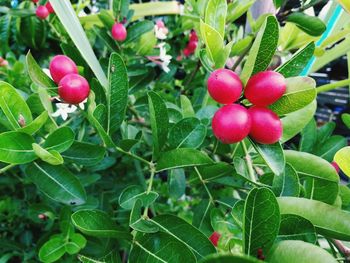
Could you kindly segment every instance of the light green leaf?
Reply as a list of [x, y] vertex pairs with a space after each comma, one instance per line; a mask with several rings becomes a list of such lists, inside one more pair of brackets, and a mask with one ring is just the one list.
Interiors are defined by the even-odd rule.
[[154, 29], [154, 24], [153, 22], [148, 20], [144, 20], [137, 23], [128, 28], [128, 32], [126, 40], [125, 39], [124, 44], [128, 44], [133, 42], [137, 40], [139, 38], [145, 33]]
[[65, 247], [65, 242], [64, 237], [60, 236], [57, 236], [50, 239], [50, 240], [43, 244], [39, 251], [39, 257], [40, 261], [47, 263], [55, 262], [56, 261], [62, 257], [65, 253], [66, 252]]
[[209, 0], [207, 4], [207, 6], [205, 14], [205, 23], [209, 25], [213, 28], [218, 32], [219, 32], [222, 38], [224, 38], [225, 30], [225, 26], [227, 11], [227, 2], [224, 0]]
[[350, 129], [350, 114], [346, 113], [345, 113], [341, 115], [341, 118], [344, 123], [347, 127], [348, 128]]
[[350, 177], [350, 147], [344, 147], [344, 148], [340, 150], [336, 153], [334, 157], [334, 161], [337, 163], [340, 168], [346, 175]]
[[28, 125], [27, 125], [24, 127], [17, 130], [31, 135], [32, 135], [39, 131], [44, 125], [48, 119], [48, 112], [46, 111], [44, 111], [34, 120]]
[[245, 255], [238, 255], [226, 254], [228, 255], [222, 254], [212, 254], [214, 255], [210, 255], [204, 259], [198, 262], [201, 263], [260, 263], [264, 262], [256, 259], [257, 258], [247, 256]]
[[327, 139], [324, 143], [316, 145], [314, 153], [318, 156], [330, 162], [334, 160], [333, 159], [338, 150], [339, 150], [348, 145], [348, 142], [346, 138], [342, 136], [338, 135], [334, 135]]
[[194, 117], [195, 115], [194, 108], [193, 110], [192, 104], [188, 97], [184, 96], [186, 95], [181, 95], [180, 97], [182, 113], [184, 118]]
[[133, 185], [135, 186], [130, 186], [123, 190], [119, 197], [119, 205], [125, 209], [131, 210], [133, 208], [134, 204], [137, 200], [141, 200], [143, 206], [148, 206], [154, 202], [158, 197], [158, 193], [151, 191], [149, 193], [145, 192], [141, 186], [139, 186]]
[[256, 0], [235, 0], [237, 1], [230, 2], [228, 5], [228, 9], [227, 22], [230, 23], [234, 22], [235, 21], [240, 17], [247, 12], [249, 8], [253, 5]]
[[52, 165], [58, 165], [63, 164], [64, 161], [62, 157], [58, 151], [52, 150], [48, 151], [43, 148], [39, 145], [35, 143], [33, 143], [32, 146], [35, 153], [41, 160], [48, 163]]
[[172, 198], [177, 199], [184, 195], [185, 194], [186, 186], [186, 178], [185, 173], [183, 169], [173, 169], [169, 172], [168, 176], [168, 180], [169, 196]]

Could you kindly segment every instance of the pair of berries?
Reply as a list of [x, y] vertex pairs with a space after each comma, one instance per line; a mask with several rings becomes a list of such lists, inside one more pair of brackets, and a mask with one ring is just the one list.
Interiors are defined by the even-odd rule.
[[61, 99], [65, 102], [71, 104], [78, 104], [84, 101], [89, 95], [90, 91], [90, 87], [88, 81], [83, 77], [78, 74], [78, 69], [75, 63], [69, 57], [62, 55], [57, 55], [51, 60], [49, 68], [51, 75], [53, 79], [58, 85], [58, 92]]
[[244, 90], [244, 95], [254, 106], [247, 109], [239, 104], [234, 104], [241, 96], [243, 89], [243, 85], [238, 75], [231, 70], [223, 69], [219, 69], [210, 74], [208, 81], [208, 91], [212, 98], [218, 102], [226, 105], [219, 109], [215, 114], [212, 121], [212, 126], [214, 135], [225, 144], [237, 143], [241, 141], [249, 135], [253, 139], [258, 143], [267, 144], [271, 144], [275, 143], [281, 138], [283, 129], [281, 121], [277, 115], [267, 107], [282, 97], [286, 90], [286, 82], [284, 77], [280, 74], [276, 72], [270, 71], [261, 72], [250, 78]]
[[[44, 5], [40, 6], [37, 7], [36, 11], [36, 15], [38, 18], [43, 20], [47, 18], [50, 14], [54, 13], [54, 10], [50, 2], [48, 2]], [[32, 2], [36, 3], [39, 1], [34, 1]]]
[[186, 47], [183, 51], [183, 52], [186, 57], [194, 53], [197, 47], [198, 43], [198, 37], [195, 31], [193, 30], [192, 30], [189, 37], [189, 42], [188, 42]]
[[125, 40], [127, 36], [127, 31], [123, 23], [118, 23], [116, 22], [112, 27], [112, 28], [111, 32], [112, 36], [116, 41], [121, 42]]

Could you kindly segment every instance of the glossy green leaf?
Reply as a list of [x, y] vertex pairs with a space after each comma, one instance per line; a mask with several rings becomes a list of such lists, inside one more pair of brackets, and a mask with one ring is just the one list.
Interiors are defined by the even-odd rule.
[[337, 163], [340, 168], [346, 175], [350, 177], [350, 147], [344, 147], [344, 148], [340, 150], [336, 153], [334, 157], [334, 161]]
[[47, 150], [54, 150], [60, 152], [60, 153], [65, 151], [69, 149], [73, 143], [75, 135], [72, 129], [66, 126], [55, 130], [48, 136], [43, 145], [43, 147]]
[[12, 130], [18, 130], [22, 127], [24, 127], [19, 124], [22, 122], [26, 125], [30, 124], [32, 121], [32, 115], [30, 110], [24, 99], [21, 96], [14, 87], [7, 83], [0, 80], [0, 107], [2, 111], [6, 117], [9, 123]]
[[33, 143], [32, 146], [35, 153], [41, 160], [48, 163], [52, 165], [58, 165], [63, 164], [64, 161], [61, 155], [57, 151], [53, 150], [48, 151], [43, 148], [39, 145], [35, 143]]
[[109, 76], [108, 74], [109, 82], [109, 86], [107, 94], [108, 114], [108, 123], [107, 130], [110, 134], [117, 130], [123, 121], [125, 117], [126, 110], [128, 98], [128, 80], [126, 67], [120, 55], [116, 53], [112, 53], [110, 57], [109, 66]]
[[277, 20], [274, 16], [268, 16], [265, 21], [258, 34], [249, 53], [247, 60], [240, 76], [243, 83], [246, 83], [251, 76], [261, 71], [266, 70], [270, 63], [277, 48], [279, 36], [279, 26]]
[[213, 28], [218, 32], [219, 32], [222, 38], [224, 38], [225, 29], [225, 25], [227, 12], [227, 2], [224, 0], [209, 0], [207, 4], [207, 6], [205, 14], [205, 22]]
[[50, 239], [50, 240], [43, 244], [39, 251], [39, 257], [40, 261], [47, 263], [54, 262], [61, 258], [65, 253], [66, 252], [65, 247], [65, 242], [64, 237], [60, 236], [58, 236]]
[[318, 156], [330, 162], [332, 161], [335, 155], [339, 150], [348, 145], [348, 142], [346, 138], [342, 136], [338, 135], [334, 135], [327, 139], [324, 143], [316, 145], [314, 153]]
[[142, 203], [141, 199], [137, 199], [131, 211], [129, 225], [131, 228], [139, 232], [146, 233], [154, 233], [159, 231], [159, 230], [158, 226], [157, 226], [150, 221], [145, 218], [144, 219], [141, 213]]
[[270, 145], [257, 143], [251, 140], [250, 140], [255, 149], [260, 155], [275, 175], [279, 175], [283, 173], [285, 165], [285, 159], [282, 146], [279, 142]]
[[297, 76], [300, 74], [314, 54], [315, 46], [314, 42], [311, 42], [306, 46], [295, 53], [292, 58], [278, 68], [276, 71], [280, 73], [285, 77], [287, 78]]
[[287, 16], [286, 21], [289, 22], [296, 24], [298, 28], [299, 28], [306, 33], [312, 36], [319, 36], [323, 34], [326, 29], [326, 26], [320, 18], [313, 16], [305, 15], [307, 14], [299, 12], [295, 12]]
[[280, 227], [279, 232], [278, 239], [281, 240], [299, 240], [315, 244], [317, 239], [317, 234], [316, 236], [315, 228], [310, 221], [300, 216], [291, 214], [282, 214], [281, 217]]
[[194, 108], [193, 110], [192, 104], [189, 98], [184, 95], [181, 95], [180, 97], [182, 113], [184, 118], [194, 117], [195, 115]]
[[341, 210], [335, 206], [329, 205], [319, 201], [304, 198], [288, 197], [278, 197], [278, 201], [280, 208], [281, 214], [294, 214], [303, 217], [311, 222], [315, 227], [317, 232], [328, 237], [343, 240], [350, 241], [350, 213]]
[[168, 180], [169, 196], [172, 198], [177, 199], [184, 195], [185, 194], [186, 184], [186, 178], [185, 173], [183, 169], [173, 169], [169, 172], [168, 176]]
[[206, 236], [196, 228], [188, 223], [184, 220], [178, 217], [171, 215], [159, 215], [150, 220], [155, 223], [159, 228], [162, 231], [176, 239], [188, 247], [199, 260], [209, 254], [215, 253], [217, 251], [212, 244]]
[[196, 118], [185, 118], [180, 121], [174, 125], [171, 129], [169, 133], [169, 143], [172, 148], [198, 148], [203, 142], [205, 138], [206, 134], [206, 127]]
[[89, 257], [87, 257], [83, 255], [78, 255], [78, 258], [80, 262], [85, 263], [106, 263], [106, 261], [102, 261], [95, 259], [93, 259]]
[[257, 0], [237, 0], [232, 2], [231, 1], [228, 5], [227, 23], [228, 22], [230, 23], [235, 21], [240, 17], [245, 14], [248, 10], [254, 3]]
[[184, 262], [193, 263], [197, 262], [195, 257], [189, 248], [175, 237], [166, 233], [160, 232], [159, 233], [149, 234], [138, 234], [137, 236], [130, 254], [129, 262], [138, 263], [142, 263], [146, 262], [153, 263], [173, 263]]
[[347, 127], [348, 128], [350, 129], [350, 114], [346, 113], [345, 113], [341, 115], [341, 118], [344, 123]]
[[311, 103], [315, 100], [316, 96], [316, 84], [315, 80], [309, 77], [292, 77], [286, 79], [287, 84], [287, 88], [285, 94], [276, 102], [269, 106], [269, 108], [279, 115], [284, 115], [298, 110], [303, 108]]
[[140, 186], [133, 185], [135, 186], [130, 186], [123, 190], [119, 197], [119, 205], [125, 209], [131, 210], [133, 208], [134, 204], [137, 200], [141, 200], [143, 206], [148, 206], [154, 202], [158, 197], [158, 193], [151, 191], [149, 193], [145, 192], [143, 188]]
[[260, 263], [264, 261], [257, 260], [256, 258], [244, 255], [220, 254], [212, 254], [214, 255], [210, 255], [204, 259], [198, 262], [203, 263]]
[[37, 158], [31, 144], [35, 142], [32, 136], [25, 133], [19, 132], [6, 132], [0, 134], [0, 161], [5, 163], [18, 164], [22, 164], [31, 162]]
[[114, 17], [116, 18], [120, 18], [117, 20], [120, 20], [125, 17], [127, 16], [129, 8], [129, 1], [125, 0], [113, 0], [113, 5], [112, 5]]
[[72, 214], [71, 218], [74, 225], [77, 228], [83, 233], [90, 236], [107, 238], [126, 239], [130, 239], [131, 235], [127, 231], [123, 229], [119, 226], [112, 220], [111, 216], [103, 211], [99, 210], [86, 209], [84, 210], [79, 210]]
[[196, 206], [193, 209], [193, 214], [192, 225], [200, 230], [206, 235], [210, 235], [213, 231], [211, 224], [211, 217], [210, 217], [212, 209], [214, 208], [212, 201], [208, 199], [202, 199], [200, 203]]
[[156, 167], [157, 171], [159, 171], [177, 168], [192, 166], [196, 166], [213, 164], [213, 162], [207, 155], [200, 151], [193, 149], [181, 148], [162, 153], [157, 163]]
[[245, 202], [244, 200], [240, 200], [236, 202], [232, 208], [231, 214], [234, 221], [237, 226], [241, 229], [243, 229], [243, 224], [244, 212]]
[[168, 113], [165, 103], [161, 97], [155, 92], [152, 91], [148, 93], [148, 99], [150, 116], [152, 132], [153, 140], [153, 158], [157, 158], [162, 148], [165, 144], [167, 139], [168, 131], [169, 120]]
[[104, 156], [106, 151], [105, 148], [98, 145], [82, 142], [75, 141], [70, 148], [62, 153], [62, 157], [63, 156], [65, 160], [69, 161], [78, 165], [91, 166], [93, 166], [101, 162]]
[[335, 122], [327, 122], [317, 129], [317, 143], [321, 144], [325, 143], [326, 140], [331, 136], [334, 131], [336, 127], [336, 126]]
[[[224, 162], [219, 162], [214, 164], [206, 166], [201, 166], [197, 167], [198, 170], [201, 175], [202, 179], [206, 181], [212, 181], [216, 179], [218, 179], [225, 176], [231, 176], [235, 173], [235, 169], [234, 166]], [[201, 183], [199, 179], [197, 173], [195, 176], [190, 178], [188, 183]]]
[[25, 170], [26, 175], [42, 192], [52, 199], [59, 202], [70, 205], [79, 205], [85, 203], [86, 199], [86, 193], [83, 187], [80, 182], [69, 170], [62, 166], [54, 166], [46, 163], [42, 163], [34, 162], [27, 166]]
[[279, 176], [274, 176], [273, 185], [272, 184], [272, 189], [276, 196], [293, 196], [298, 197], [300, 192], [299, 178], [298, 177], [297, 173], [293, 167], [287, 163], [284, 172]]
[[126, 40], [125, 39], [124, 44], [128, 44], [133, 42], [137, 40], [143, 34], [149, 31], [153, 30], [154, 26], [153, 22], [152, 22], [148, 20], [144, 20], [137, 23], [128, 28], [128, 32]]
[[258, 249], [263, 249], [264, 253], [267, 254], [271, 248], [278, 234], [280, 222], [280, 214], [277, 201], [272, 191], [267, 188], [255, 188], [250, 191], [246, 200], [244, 209], [243, 232], [243, 249], [246, 255], [258, 255]]
[[48, 119], [48, 113], [45, 111], [44, 111], [35, 119], [28, 125], [27, 125], [24, 127], [17, 130], [31, 135], [32, 135], [39, 131], [45, 124]]
[[315, 146], [317, 138], [317, 125], [315, 119], [311, 119], [310, 121], [301, 132], [300, 147], [300, 151], [305, 152], [309, 152], [310, 154], [313, 150]]
[[[291, 164], [298, 174], [301, 179], [305, 179], [310, 180], [312, 185], [310, 189], [307, 189], [307, 196], [311, 199], [319, 200], [330, 204], [334, 203], [338, 195], [338, 191], [339, 177], [332, 165], [328, 162], [321, 158], [311, 154], [289, 150], [286, 150], [285, 153], [287, 163]], [[326, 187], [327, 191], [323, 191]]]

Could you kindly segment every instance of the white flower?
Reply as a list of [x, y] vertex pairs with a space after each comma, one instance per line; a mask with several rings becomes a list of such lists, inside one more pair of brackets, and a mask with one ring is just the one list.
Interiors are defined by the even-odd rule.
[[57, 109], [56, 112], [53, 113], [52, 116], [55, 117], [61, 116], [63, 120], [66, 120], [68, 118], [68, 114], [75, 112], [77, 109], [78, 108], [74, 105], [72, 105], [64, 103], [57, 103], [56, 106]]
[[164, 25], [163, 21], [159, 20], [156, 22], [156, 26], [155, 24], [154, 29], [156, 38], [161, 39], [159, 40], [163, 40], [166, 39], [168, 32], [168, 28]]
[[49, 69], [45, 68], [42, 69], [45, 74], [50, 78], [52, 79], [52, 77]]
[[169, 69], [168, 65], [170, 64], [172, 57], [172, 56], [166, 54], [165, 42], [162, 43], [161, 42], [158, 46], [160, 50], [159, 60], [161, 60], [161, 62], [160, 64], [163, 70], [167, 73], [171, 70]]
[[86, 99], [80, 103], [79, 102], [79, 107], [82, 111], [83, 110], [85, 109], [85, 105], [84, 105], [87, 101], [87, 99]]

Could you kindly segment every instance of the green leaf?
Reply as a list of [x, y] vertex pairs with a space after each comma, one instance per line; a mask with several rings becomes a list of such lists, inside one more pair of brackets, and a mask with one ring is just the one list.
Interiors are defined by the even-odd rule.
[[87, 242], [87, 241], [83, 235], [76, 233], [74, 233], [69, 236], [69, 240], [67, 242], [65, 246], [66, 252], [70, 254], [71, 255], [77, 254], [82, 248], [84, 248]]
[[35, 143], [33, 143], [32, 146], [35, 153], [41, 160], [48, 163], [52, 165], [59, 165], [64, 163], [62, 156], [58, 152], [54, 150], [48, 151], [43, 148], [39, 145]]
[[133, 207], [136, 200], [141, 200], [143, 206], [148, 206], [154, 202], [158, 197], [158, 193], [151, 191], [149, 193], [145, 192], [141, 186], [139, 186], [133, 185], [135, 186], [130, 186], [124, 189], [122, 193], [120, 194], [119, 199], [119, 205], [125, 209], [131, 210]]
[[102, 261], [90, 258], [83, 255], [78, 255], [78, 258], [80, 262], [85, 263], [106, 263], [106, 261]]
[[241, 229], [243, 229], [243, 225], [244, 211], [245, 202], [244, 200], [240, 200], [236, 202], [232, 208], [231, 214], [235, 224]]
[[78, 165], [89, 166], [93, 166], [99, 163], [103, 158], [106, 152], [105, 148], [98, 145], [82, 142], [75, 141], [69, 149], [65, 151], [62, 155], [63, 156], [65, 160], [69, 161]]
[[335, 206], [329, 205], [319, 201], [302, 198], [288, 197], [278, 197], [278, 201], [280, 208], [281, 214], [294, 214], [303, 217], [311, 222], [315, 227], [317, 232], [328, 237], [348, 241], [350, 241], [350, 214], [347, 212], [341, 210]]
[[65, 242], [64, 237], [60, 236], [57, 236], [52, 238], [48, 241], [40, 248], [39, 253], [39, 257], [40, 261], [47, 263], [54, 262], [61, 258], [65, 253], [66, 252], [65, 247]]
[[53, 166], [49, 164], [45, 163], [40, 163], [34, 162], [27, 166], [25, 170], [25, 173], [32, 182], [45, 194], [52, 199], [59, 202], [70, 205], [79, 205], [85, 203], [86, 199], [86, 194], [85, 190], [78, 179], [68, 170], [62, 166]]
[[44, 111], [34, 120], [28, 125], [27, 125], [24, 127], [17, 130], [31, 135], [32, 135], [39, 131], [45, 124], [48, 119], [48, 112], [46, 111]]
[[133, 229], [139, 232], [146, 233], [154, 233], [159, 231], [159, 228], [154, 224], [150, 221], [142, 217], [141, 212], [142, 205], [142, 201], [139, 199], [137, 199], [133, 207], [130, 215], [130, 219], [129, 226]]
[[285, 167], [284, 173], [279, 176], [275, 176], [273, 182], [272, 189], [276, 196], [293, 196], [298, 197], [300, 192], [299, 178], [298, 177], [297, 173], [293, 167], [287, 163]]
[[214, 207], [212, 201], [208, 199], [202, 199], [200, 203], [196, 206], [193, 209], [193, 214], [192, 225], [200, 230], [206, 235], [209, 236], [213, 231], [213, 229], [211, 225], [211, 212]]
[[112, 28], [115, 22], [115, 20], [111, 14], [106, 10], [102, 9], [98, 14], [98, 18], [102, 23], [106, 29], [110, 31]]
[[[332, 165], [328, 162], [321, 158], [311, 154], [289, 150], [286, 150], [285, 153], [287, 163], [291, 164], [298, 174], [301, 179], [307, 179], [311, 181], [312, 187], [311, 189], [307, 189], [307, 194], [309, 198], [322, 201], [326, 203], [333, 204], [338, 196], [338, 191], [339, 177]], [[327, 191], [323, 191], [326, 187]]]
[[205, 23], [209, 25], [213, 28], [218, 32], [219, 32], [222, 38], [224, 38], [225, 30], [225, 26], [227, 11], [227, 2], [224, 0], [209, 0], [207, 4], [207, 6], [205, 14]]
[[6, 132], [0, 134], [0, 161], [5, 163], [16, 164], [22, 164], [31, 162], [37, 158], [32, 148], [32, 143], [35, 142], [32, 136], [25, 133], [19, 132]]
[[175, 237], [172, 236], [165, 233], [159, 232], [160, 233], [148, 234], [138, 234], [131, 250], [130, 255], [129, 262], [138, 263], [142, 263], [146, 262], [151, 263], [158, 263], [162, 262], [173, 263], [184, 262], [193, 263], [197, 262], [194, 255], [189, 248]]
[[325, 250], [315, 245], [301, 241], [290, 240], [286, 240], [278, 243], [274, 246], [271, 252], [266, 259], [269, 263], [308, 263], [312, 262], [323, 263], [336, 263], [337, 261], [334, 257]]
[[27, 70], [32, 81], [40, 87], [45, 88], [52, 88], [57, 87], [57, 83], [56, 85], [53, 80], [46, 75], [38, 64], [33, 57], [30, 51], [27, 53], [26, 60]]
[[285, 159], [282, 146], [279, 142], [270, 145], [257, 143], [251, 140], [250, 140], [253, 146], [260, 155], [264, 160], [268, 166], [272, 171], [275, 175], [279, 175], [283, 173], [285, 165]]
[[57, 129], [52, 132], [47, 138], [44, 143], [43, 146], [47, 150], [54, 150], [60, 152], [60, 153], [65, 151], [69, 149], [73, 143], [75, 135], [72, 129], [66, 126]]
[[227, 22], [230, 23], [234, 22], [235, 21], [240, 17], [247, 12], [249, 8], [253, 5], [256, 0], [235, 0], [237, 1], [230, 2], [228, 5], [228, 9]]
[[267, 188], [254, 188], [249, 193], [245, 202], [243, 226], [243, 249], [246, 254], [256, 256], [259, 249], [263, 249], [264, 254], [268, 254], [278, 234], [280, 222], [280, 214], [277, 201], [272, 191]]
[[127, 231], [123, 229], [114, 222], [111, 218], [111, 216], [104, 212], [105, 211], [84, 209], [85, 210], [79, 210], [72, 214], [71, 218], [74, 225], [77, 228], [83, 233], [90, 236], [107, 238], [126, 239], [131, 239], [131, 235]]
[[161, 149], [165, 144], [167, 140], [169, 121], [168, 112], [165, 103], [161, 97], [155, 92], [151, 91], [152, 92], [148, 92], [148, 98], [150, 118], [152, 131], [153, 143], [153, 157], [154, 159], [158, 158], [159, 152], [160, 154]]
[[177, 199], [184, 195], [185, 194], [186, 184], [186, 179], [185, 174], [183, 169], [173, 169], [169, 172], [168, 176], [168, 180], [169, 196], [172, 198]]
[[153, 22], [148, 20], [143, 20], [145, 21], [141, 21], [133, 25], [128, 28], [128, 32], [126, 40], [125, 39], [124, 44], [128, 44], [134, 42], [139, 38], [145, 33], [154, 29], [154, 24]]
[[279, 115], [284, 115], [298, 110], [303, 108], [311, 103], [315, 100], [316, 96], [316, 84], [315, 80], [309, 77], [293, 77], [286, 79], [287, 84], [287, 88], [285, 94], [276, 102], [269, 106], [269, 108]]
[[336, 126], [335, 122], [328, 122], [317, 129], [317, 143], [321, 144], [325, 143], [326, 140], [331, 136], [334, 131], [336, 127]]
[[287, 16], [286, 21], [289, 22], [296, 24], [298, 28], [299, 28], [306, 33], [312, 36], [318, 36], [322, 35], [325, 31], [326, 30], [326, 26], [320, 18], [314, 16], [310, 16], [300, 12], [295, 12]]
[[11, 129], [15, 130], [19, 130], [21, 127], [20, 122], [22, 121], [26, 126], [32, 122], [32, 115], [30, 110], [24, 99], [21, 96], [14, 87], [7, 83], [0, 80], [0, 107], [2, 111], [5, 115], [8, 120]]
[[350, 129], [350, 114], [346, 113], [345, 113], [341, 115], [341, 118], [344, 123], [347, 127], [348, 128]]
[[182, 113], [184, 118], [194, 117], [195, 115], [194, 108], [193, 110], [192, 104], [189, 98], [184, 95], [181, 95], [180, 97]]
[[299, 240], [315, 244], [317, 240], [317, 236], [315, 230], [315, 228], [310, 221], [300, 216], [291, 214], [282, 214], [281, 217], [280, 227], [279, 232], [278, 239], [281, 240]]
[[[118, 52], [118, 47], [115, 42], [115, 40], [106, 32], [108, 32], [106, 28], [101, 28], [95, 25], [94, 25], [92, 29], [95, 34], [101, 39], [106, 47], [112, 52]], [[112, 21], [114, 22], [113, 19]], [[100, 14], [99, 15], [100, 17]]]
[[200, 151], [194, 149], [181, 148], [162, 153], [157, 163], [156, 168], [158, 172], [163, 170], [167, 170], [177, 168], [192, 166], [196, 166], [213, 164], [213, 161], [205, 154]]
[[279, 36], [279, 28], [277, 20], [274, 16], [268, 16], [265, 21], [258, 34], [249, 53], [249, 55], [240, 76], [243, 83], [246, 83], [251, 76], [261, 71], [266, 70], [270, 63], [277, 48]]
[[285, 142], [289, 140], [299, 133], [310, 121], [313, 118], [316, 111], [317, 104], [315, 99], [315, 101], [311, 103], [307, 106], [299, 110], [294, 112], [287, 115], [281, 119], [283, 126], [283, 133], [281, 141]]
[[194, 227], [182, 219], [178, 217], [171, 215], [159, 215], [150, 220], [158, 226], [161, 231], [166, 233], [179, 241], [188, 247], [193, 253], [198, 260], [204, 257], [209, 254], [215, 253], [217, 251], [209, 240], [204, 234]]
[[259, 260], [258, 260], [253, 257], [251, 257], [244, 255], [238, 255], [226, 254], [228, 255], [222, 254], [212, 254], [214, 255], [210, 255], [204, 259], [198, 262], [201, 263], [259, 263], [264, 262]]
[[340, 150], [336, 153], [334, 157], [334, 161], [337, 163], [340, 168], [346, 175], [350, 177], [350, 147], [344, 147], [344, 148]]
[[280, 73], [285, 77], [287, 78], [297, 76], [300, 74], [314, 54], [315, 46], [314, 42], [311, 42], [306, 46], [294, 54], [292, 58], [278, 68], [276, 71]]
[[345, 137], [338, 135], [334, 135], [336, 136], [332, 136], [325, 141], [324, 143], [316, 145], [314, 153], [320, 157], [330, 162], [334, 160], [333, 159], [335, 155], [339, 150], [348, 145], [348, 141]]
[[313, 150], [317, 139], [317, 127], [315, 119], [311, 119], [309, 123], [306, 126], [301, 132], [300, 149], [300, 151], [305, 152], [309, 152], [310, 154]]
[[120, 18], [117, 20], [122, 20], [123, 18], [127, 16], [129, 9], [129, 1], [127, 0], [113, 0], [113, 5], [112, 5], [114, 17], [116, 18]]
[[112, 53], [110, 57], [109, 66], [109, 88], [107, 93], [108, 115], [108, 126], [107, 131], [111, 134], [117, 130], [123, 121], [125, 117], [126, 110], [128, 98], [128, 80], [126, 67], [120, 55], [116, 53]]
[[206, 127], [196, 118], [186, 118], [181, 120], [173, 126], [169, 133], [169, 143], [170, 147], [175, 148], [198, 148], [203, 142], [205, 138], [206, 134]]

